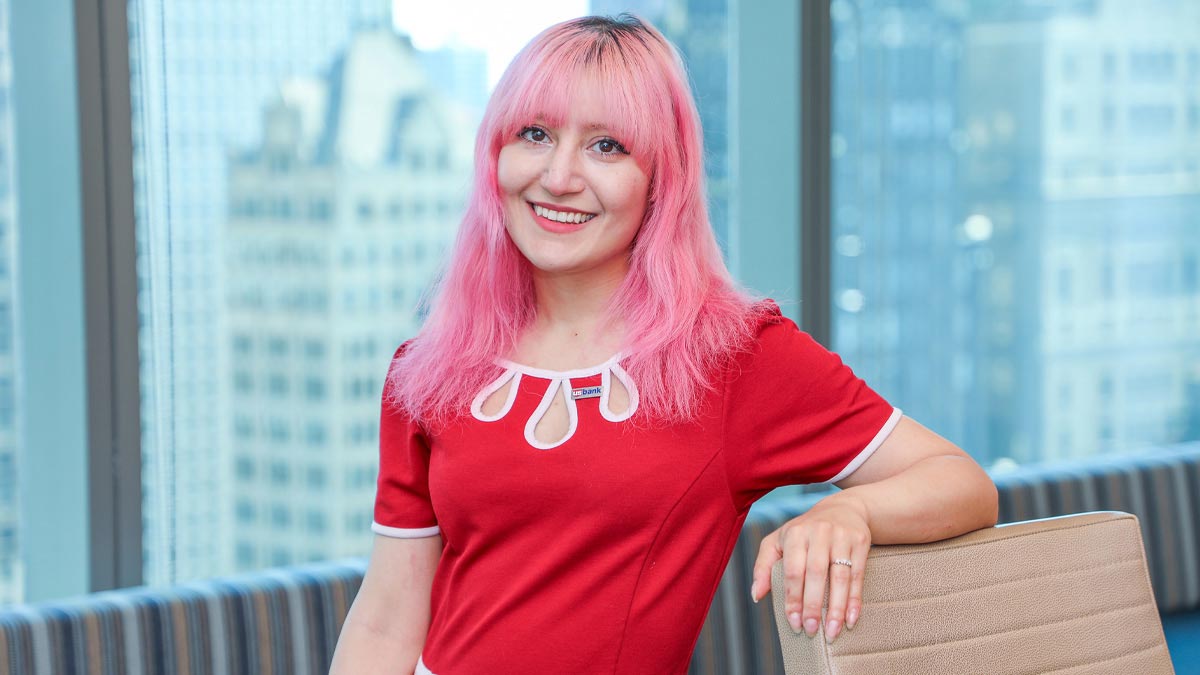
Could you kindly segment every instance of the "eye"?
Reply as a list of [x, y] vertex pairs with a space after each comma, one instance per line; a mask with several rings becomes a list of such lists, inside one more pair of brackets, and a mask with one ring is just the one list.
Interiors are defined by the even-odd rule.
[[612, 155], [623, 154], [628, 155], [629, 151], [615, 139], [605, 138], [594, 143], [591, 147], [596, 149], [601, 155]]
[[545, 143], [548, 139], [548, 134], [544, 129], [534, 126], [530, 126], [522, 129], [518, 135], [521, 138], [527, 141], [539, 144]]

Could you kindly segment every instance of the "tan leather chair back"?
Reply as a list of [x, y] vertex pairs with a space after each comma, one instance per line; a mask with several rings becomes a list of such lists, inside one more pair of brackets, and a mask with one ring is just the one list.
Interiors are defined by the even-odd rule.
[[772, 572], [773, 604], [787, 675], [838, 675], [1006, 673], [1153, 675], [1174, 673], [1150, 583], [1137, 517], [1130, 514], [1107, 511], [1012, 523], [929, 544], [872, 547], [866, 567], [862, 618], [853, 630], [844, 630], [830, 646], [821, 631], [813, 638], [792, 631], [784, 615], [782, 563], [776, 563]]

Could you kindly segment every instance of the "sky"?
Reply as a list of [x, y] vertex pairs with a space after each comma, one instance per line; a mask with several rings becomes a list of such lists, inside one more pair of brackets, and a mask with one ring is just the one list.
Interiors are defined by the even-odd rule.
[[397, 29], [411, 35], [415, 47], [424, 51], [449, 46], [465, 47], [484, 51], [487, 55], [489, 89], [497, 82], [504, 69], [521, 48], [541, 30], [557, 22], [586, 14], [588, 10], [588, 0], [510, 0], [506, 2], [488, 2], [477, 0], [393, 0], [393, 23]]

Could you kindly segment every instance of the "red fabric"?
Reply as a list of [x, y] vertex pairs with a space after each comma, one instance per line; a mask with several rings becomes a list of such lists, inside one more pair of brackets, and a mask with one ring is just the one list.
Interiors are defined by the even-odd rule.
[[[432, 589], [432, 621], [423, 653], [424, 664], [437, 675], [557, 673], [685, 673], [711, 601], [751, 504], [776, 486], [829, 480], [863, 452], [893, 416], [893, 407], [778, 311], [761, 325], [752, 349], [736, 358], [706, 402], [704, 416], [688, 426], [654, 426], [637, 411], [630, 420], [614, 424], [599, 415], [597, 398], [577, 400], [578, 426], [574, 436], [558, 447], [540, 451], [527, 444], [523, 430], [550, 381], [523, 374], [513, 406], [500, 420], [484, 423], [468, 415], [431, 439], [401, 414], [385, 410], [381, 427], [381, 470], [374, 519], [384, 527], [414, 529], [440, 525], [444, 546]], [[600, 385], [600, 375], [571, 379], [572, 387]]]

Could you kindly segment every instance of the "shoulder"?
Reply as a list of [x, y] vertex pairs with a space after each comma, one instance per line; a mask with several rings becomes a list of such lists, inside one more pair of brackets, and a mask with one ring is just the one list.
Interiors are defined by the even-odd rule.
[[804, 331], [799, 328], [794, 321], [783, 315], [777, 304], [772, 299], [765, 299], [756, 304], [754, 310], [755, 325], [752, 342], [747, 356], [770, 356], [777, 353], [781, 350], [785, 351], [810, 348], [819, 345]]
[[753, 310], [753, 328], [749, 342], [736, 352], [731, 360], [729, 376], [731, 380], [746, 379], [747, 374], [753, 373], [752, 381], [769, 381], [778, 382], [780, 378], [794, 378], [813, 371], [815, 366], [833, 355], [783, 313], [773, 300], [765, 299], [756, 304]]
[[392, 359], [392, 364], [394, 365], [396, 361], [405, 356], [414, 342], [414, 338], [410, 338], [401, 343], [395, 350]]

